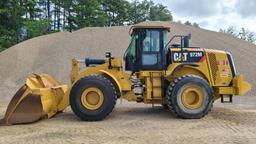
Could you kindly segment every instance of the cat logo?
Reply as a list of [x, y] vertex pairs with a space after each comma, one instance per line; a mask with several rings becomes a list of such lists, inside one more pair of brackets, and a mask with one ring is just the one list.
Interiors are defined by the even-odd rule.
[[188, 53], [184, 52], [185, 53], [174, 53], [173, 56], [173, 60], [176, 61], [187, 61], [187, 57]]
[[203, 51], [185, 51], [183, 52], [179, 51], [177, 52], [173, 52], [172, 55], [172, 61], [175, 62], [201, 62], [205, 60], [204, 53]]

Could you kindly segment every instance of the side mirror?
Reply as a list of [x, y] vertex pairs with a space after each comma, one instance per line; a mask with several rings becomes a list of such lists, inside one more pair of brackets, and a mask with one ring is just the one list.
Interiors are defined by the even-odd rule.
[[188, 35], [188, 39], [190, 40], [192, 38], [192, 34], [190, 32]]
[[183, 47], [187, 48], [191, 46], [190, 45], [191, 33], [187, 34], [189, 35], [183, 37]]
[[105, 57], [107, 58], [111, 58], [111, 52], [107, 51], [106, 53], [105, 51]]
[[112, 53], [108, 51], [106, 52], [105, 53], [105, 57], [109, 59], [108, 64], [109, 62], [109, 67], [108, 65], [109, 69], [112, 69], [112, 59], [114, 59], [111, 54]]

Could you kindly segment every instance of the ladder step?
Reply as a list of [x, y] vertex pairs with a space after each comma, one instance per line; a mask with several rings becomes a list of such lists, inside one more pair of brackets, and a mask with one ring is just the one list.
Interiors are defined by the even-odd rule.
[[229, 99], [227, 100], [225, 100], [225, 98], [222, 94], [221, 97], [221, 103], [232, 103], [233, 101], [233, 95], [229, 95]]

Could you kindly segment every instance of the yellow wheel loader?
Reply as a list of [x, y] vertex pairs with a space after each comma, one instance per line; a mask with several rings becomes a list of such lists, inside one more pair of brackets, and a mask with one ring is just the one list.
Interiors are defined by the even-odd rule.
[[[233, 95], [243, 95], [251, 89], [251, 85], [244, 80], [242, 75], [238, 74], [236, 70], [232, 55], [228, 52], [197, 47], [190, 47], [189, 42], [191, 35], [182, 36], [178, 34], [169, 40], [168, 38], [170, 27], [163, 25], [148, 25], [144, 26], [139, 24], [131, 27], [131, 41], [129, 46], [124, 55], [123, 60], [112, 57], [110, 52], [106, 52], [106, 59], [90, 59], [88, 58], [81, 60], [72, 59], [72, 65], [71, 80], [72, 86], [63, 85], [50, 76], [45, 74], [31, 76], [27, 80], [26, 84], [19, 90], [10, 103], [8, 107], [4, 118], [2, 124], [7, 125], [33, 122], [45, 118], [49, 118], [62, 111], [70, 105], [74, 113], [81, 119], [87, 121], [95, 121], [102, 120], [111, 113], [115, 106], [117, 99], [122, 98], [140, 103], [151, 104], [158, 104], [169, 110], [180, 118], [193, 119], [203, 118], [210, 111], [215, 100], [221, 99], [221, 102], [232, 102]], [[83, 63], [88, 67], [84, 70], [80, 70], [79, 63]], [[126, 62], [123, 68], [122, 61]]]

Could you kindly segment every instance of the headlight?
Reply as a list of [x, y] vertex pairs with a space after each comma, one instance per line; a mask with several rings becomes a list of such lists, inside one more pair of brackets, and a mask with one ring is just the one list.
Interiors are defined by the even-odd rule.
[[237, 75], [236, 67], [235, 66], [233, 57], [231, 53], [232, 52], [227, 52], [227, 55], [230, 65], [233, 76], [233, 77]]

